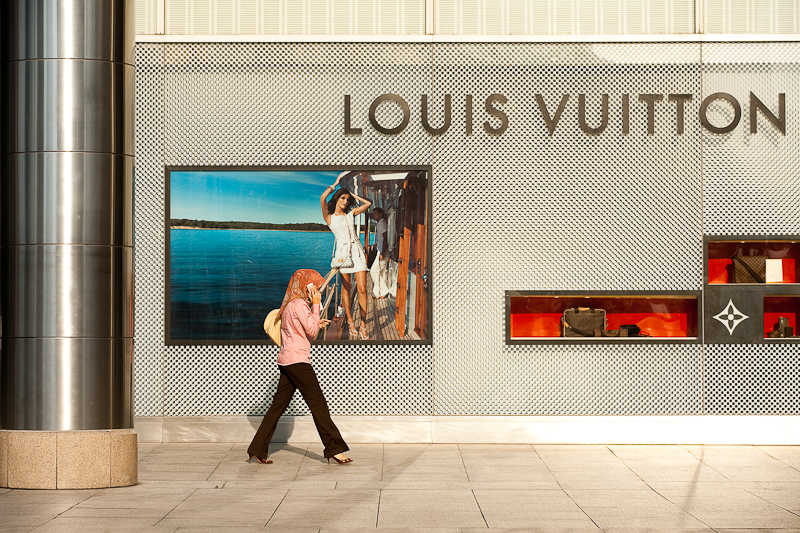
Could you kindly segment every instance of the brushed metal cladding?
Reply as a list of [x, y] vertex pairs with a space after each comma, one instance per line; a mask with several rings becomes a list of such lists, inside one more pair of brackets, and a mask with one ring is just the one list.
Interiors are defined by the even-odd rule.
[[133, 427], [131, 403], [132, 393], [132, 339], [48, 338], [5, 338], [3, 342], [3, 356], [0, 360], [0, 427], [7, 429], [57, 431], [105, 429], [127, 429]]
[[4, 65], [3, 75], [9, 95], [5, 101], [7, 121], [3, 126], [3, 153], [58, 151], [73, 151], [133, 154], [133, 91], [134, 67], [126, 64], [98, 61], [49, 59], [34, 61], [17, 61]]
[[11, 61], [38, 59], [84, 59], [127, 63], [133, 65], [133, 56], [135, 31], [134, 0], [5, 0], [2, 15], [8, 19], [4, 26], [6, 46], [3, 51], [4, 59]]
[[[797, 235], [800, 231], [800, 181], [796, 178], [800, 165], [800, 137], [797, 124], [800, 117], [800, 43], [744, 43], [736, 44], [704, 43], [703, 96], [723, 91], [735, 97], [743, 110], [739, 126], [726, 135], [703, 131], [704, 232], [713, 235]], [[785, 93], [786, 132], [785, 136], [759, 112], [756, 134], [751, 134], [749, 92], [754, 93], [775, 115], [779, 115], [778, 94]], [[718, 99], [708, 110], [709, 121], [718, 126], [729, 124], [733, 118], [732, 106]]]
[[[677, 105], [666, 101], [668, 94], [700, 94], [700, 48], [692, 44], [574, 44], [552, 45], [514, 44], [437, 44], [433, 45], [432, 123], [441, 124], [443, 94], [451, 93], [455, 107], [463, 111], [466, 94], [473, 94], [473, 134], [465, 135], [465, 112], [454, 112], [450, 131], [434, 139], [433, 255], [434, 282], [435, 415], [553, 415], [698, 414], [702, 409], [702, 350], [697, 345], [553, 346], [505, 346], [504, 291], [509, 290], [696, 290], [702, 289], [702, 219], [700, 130], [696, 117], [699, 99], [686, 103], [684, 134], [677, 135]], [[484, 121], [494, 128], [499, 124], [483, 110], [485, 98], [496, 92], [509, 98], [501, 107], [509, 116], [508, 130], [500, 137], [483, 132]], [[585, 94], [587, 124], [599, 127], [601, 94], [609, 94], [609, 117], [605, 132], [590, 136], [579, 129], [578, 94]], [[550, 136], [534, 95], [541, 94], [551, 116], [565, 93], [570, 95], [559, 124]], [[638, 94], [664, 94], [664, 101], [655, 106], [654, 135], [647, 135], [647, 106], [638, 100]], [[630, 133], [622, 134], [622, 97], [630, 94]]]
[[706, 413], [711, 415], [760, 414], [773, 414], [777, 415], [800, 414], [800, 352], [795, 344], [782, 343], [779, 341], [771, 344], [740, 346], [742, 345], [706, 345], [705, 350], [705, 397]]
[[136, 123], [135, 135], [136, 149], [134, 203], [135, 246], [134, 265], [136, 282], [135, 287], [135, 339], [134, 343], [135, 387], [134, 409], [137, 416], [163, 416], [164, 342], [164, 216], [165, 211], [164, 166], [164, 92], [163, 88], [164, 44], [138, 44], [136, 50]]
[[0, 192], [5, 200], [5, 207], [0, 215], [1, 220], [2, 242], [7, 245], [42, 244], [80, 244], [133, 246], [133, 157], [121, 155], [77, 152], [8, 154], [2, 158], [4, 179], [0, 183]]
[[[326, 346], [312, 346], [311, 356], [314, 368], [332, 415], [430, 415], [433, 401], [433, 363], [430, 357], [420, 360], [419, 346]], [[165, 416], [183, 416], [264, 415], [277, 388], [279, 373], [276, 361], [278, 347], [274, 346], [170, 346], [166, 348]], [[310, 413], [298, 391], [286, 411], [286, 415], [306, 415]]]
[[14, 337], [133, 337], [133, 318], [131, 310], [133, 290], [133, 248], [127, 247], [72, 245], [43, 245], [39, 246], [7, 246], [2, 248], [2, 263], [4, 275], [2, 279], [3, 338], [7, 340]]

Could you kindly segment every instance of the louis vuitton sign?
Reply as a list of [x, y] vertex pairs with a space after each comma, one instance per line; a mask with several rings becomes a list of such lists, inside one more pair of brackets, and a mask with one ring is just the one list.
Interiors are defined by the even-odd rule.
[[[685, 104], [694, 100], [694, 94], [623, 94], [614, 96], [615, 112], [610, 114], [609, 109], [612, 98], [609, 94], [602, 94], [598, 100], [590, 104], [585, 94], [563, 94], [558, 102], [548, 101], [540, 94], [535, 94], [537, 106], [547, 132], [551, 136], [556, 133], [564, 111], [571, 100], [577, 99], [577, 121], [580, 128], [585, 134], [593, 136], [602, 134], [612, 121], [620, 122], [622, 135], [629, 135], [631, 122], [631, 107], [638, 104], [646, 114], [647, 135], [654, 135], [659, 106], [672, 106], [676, 115], [674, 134], [683, 135], [686, 117]], [[395, 94], [384, 94], [375, 98], [370, 105], [366, 121], [361, 117], [353, 117], [351, 107], [351, 95], [344, 95], [344, 133], [348, 135], [361, 135], [366, 122], [376, 131], [386, 135], [398, 135], [404, 132], [411, 122], [412, 110], [405, 98]], [[476, 119], [486, 134], [498, 136], [506, 132], [512, 117], [503, 109], [509, 99], [501, 94], [492, 94], [486, 97], [479, 113], [475, 113], [473, 95], [464, 96], [463, 107], [459, 110], [464, 116], [464, 134], [472, 135]], [[703, 128], [712, 133], [723, 134], [733, 131], [740, 123], [742, 116], [742, 104], [732, 95], [719, 91], [704, 98], [699, 107], [697, 117]], [[747, 106], [750, 134], [758, 133], [758, 115], [762, 116], [774, 129], [786, 135], [785, 93], [778, 93], [778, 108], [776, 112], [762, 102], [754, 93], [750, 92]], [[429, 118], [431, 112], [427, 95], [421, 95], [417, 113], [422, 128], [430, 135], [443, 135], [450, 129], [453, 110], [453, 99], [451, 94], [445, 94], [443, 104], [444, 119], [438, 124], [432, 124]], [[398, 105], [403, 115], [400, 122], [395, 124], [386, 124], [379, 121], [377, 111], [383, 105]], [[713, 125], [708, 116], [709, 105], [721, 100], [728, 110], [722, 118], [728, 123]], [[588, 105], [599, 106], [600, 118], [591, 124], [587, 116]]]

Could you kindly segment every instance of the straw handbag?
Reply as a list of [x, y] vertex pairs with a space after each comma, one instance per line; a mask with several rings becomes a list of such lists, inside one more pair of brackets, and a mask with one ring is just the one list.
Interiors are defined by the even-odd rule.
[[280, 309], [275, 309], [270, 312], [265, 319], [264, 324], [264, 330], [273, 341], [279, 346], [281, 346], [281, 319], [278, 315]]

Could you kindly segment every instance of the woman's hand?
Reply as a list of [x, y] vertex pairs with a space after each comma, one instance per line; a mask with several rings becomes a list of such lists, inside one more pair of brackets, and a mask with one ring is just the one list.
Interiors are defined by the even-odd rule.
[[322, 329], [328, 326], [331, 322], [330, 320], [326, 319], [320, 319], [319, 329]]
[[313, 304], [320, 304], [321, 302], [321, 294], [318, 289], [314, 286], [308, 288], [308, 292]]
[[361, 203], [361, 205], [353, 209], [352, 212], [354, 216], [358, 216], [368, 210], [372, 203], [369, 199], [367, 199], [360, 197], [355, 194], [351, 194], [352, 197]]

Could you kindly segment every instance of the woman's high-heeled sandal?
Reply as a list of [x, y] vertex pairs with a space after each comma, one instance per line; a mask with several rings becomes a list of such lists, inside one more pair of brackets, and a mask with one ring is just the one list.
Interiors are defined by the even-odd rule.
[[344, 458], [346, 459], [341, 460], [334, 456], [329, 458], [328, 459], [328, 464], [330, 464], [332, 458], [337, 463], [341, 465], [341, 464], [345, 464], [352, 463], [354, 459], [346, 457]]
[[258, 463], [263, 464], [271, 464], [274, 462], [271, 460], [267, 459], [263, 459], [259, 457], [255, 456], [251, 454], [249, 454], [248, 463], [251, 463], [253, 458], [255, 457]]
[[362, 324], [358, 335], [360, 340], [369, 340], [368, 332], [366, 326]]
[[349, 322], [349, 332], [352, 337], [358, 337], [358, 331], [357, 331], [354, 323], [353, 322]]

